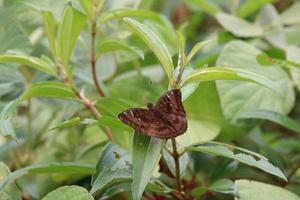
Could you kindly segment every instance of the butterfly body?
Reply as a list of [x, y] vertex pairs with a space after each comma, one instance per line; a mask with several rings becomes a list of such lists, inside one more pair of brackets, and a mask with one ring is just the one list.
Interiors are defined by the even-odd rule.
[[167, 92], [161, 96], [156, 105], [150, 103], [147, 105], [147, 109], [143, 108], [135, 108], [129, 109], [119, 114], [118, 117], [121, 121], [130, 126], [139, 132], [153, 137], [157, 137], [163, 139], [167, 139], [174, 138], [186, 132], [187, 128], [187, 124], [185, 111], [181, 99], [181, 94], [180, 90], [176, 89]]

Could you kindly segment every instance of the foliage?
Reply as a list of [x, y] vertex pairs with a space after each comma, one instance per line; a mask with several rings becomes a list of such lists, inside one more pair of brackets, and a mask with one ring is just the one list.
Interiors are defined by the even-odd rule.
[[[37, 199], [49, 200], [72, 199], [85, 200], [102, 199], [164, 199], [193, 200], [238, 199], [243, 200], [300, 199], [300, 113], [299, 106], [300, 72], [300, 21], [298, 1], [248, 0], [241, 1], [227, 0], [222, 1], [194, 0], [169, 1], [161, 0], [87, 0], [39, 1], [1, 0], [0, 5], [0, 154], [0, 200]], [[175, 88], [181, 89], [183, 102], [187, 115], [188, 131], [175, 139], [164, 140], [139, 133], [119, 121], [117, 117], [120, 112], [133, 107], [142, 107], [150, 102], [154, 103], [166, 91]]]

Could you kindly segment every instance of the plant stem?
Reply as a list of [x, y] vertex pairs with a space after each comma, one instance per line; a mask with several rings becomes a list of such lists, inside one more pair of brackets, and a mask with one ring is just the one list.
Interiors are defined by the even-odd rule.
[[[84, 105], [89, 109], [96, 119], [100, 119], [101, 118], [101, 114], [100, 113], [97, 109], [94, 103], [79, 92], [76, 86], [72, 77], [67, 75], [67, 74], [63, 66], [58, 62], [56, 62], [58, 67], [61, 72], [62, 78], [65, 84], [66, 85], [70, 88], [75, 95], [78, 101], [82, 103]], [[110, 141], [113, 141], [112, 133], [111, 131], [108, 127], [100, 126]]]
[[290, 181], [291, 179], [300, 167], [300, 162], [295, 166], [297, 167], [293, 168], [289, 175], [288, 174], [287, 180]]
[[[80, 93], [77, 89], [73, 87], [72, 89], [74, 93], [80, 102], [81, 102], [89, 109], [96, 119], [100, 119], [101, 118], [101, 114], [100, 113], [97, 109], [94, 103], [87, 98], [81, 94]], [[102, 126], [100, 126], [101, 128], [104, 132], [110, 141], [113, 141], [113, 139], [111, 131], [108, 127]]]
[[182, 184], [180, 174], [180, 170], [179, 157], [180, 157], [178, 153], [176, 143], [176, 139], [174, 138], [170, 140], [172, 140], [173, 153], [174, 163], [175, 161], [176, 172], [175, 176], [178, 190], [180, 193], [183, 192]]
[[96, 70], [96, 61], [95, 46], [97, 30], [97, 24], [95, 19], [94, 19], [92, 20], [91, 21], [91, 46], [90, 61], [92, 72], [93, 80], [97, 91], [100, 96], [103, 97], [105, 96], [105, 94], [101, 88], [98, 81]]
[[31, 106], [31, 99], [28, 99], [27, 104], [27, 130], [28, 134], [32, 134], [32, 121]]

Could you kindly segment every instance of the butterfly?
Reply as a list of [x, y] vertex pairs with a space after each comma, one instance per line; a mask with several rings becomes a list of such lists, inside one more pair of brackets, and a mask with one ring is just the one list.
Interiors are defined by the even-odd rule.
[[182, 102], [181, 95], [181, 91], [178, 89], [174, 89], [169, 91], [168, 91], [161, 96], [155, 105], [148, 103], [146, 108], [132, 108], [124, 111], [118, 115], [118, 118], [124, 123], [135, 129], [135, 130], [139, 132], [150, 136], [159, 138], [164, 139], [171, 139], [176, 137], [186, 132], [187, 128], [187, 124], [186, 115]]

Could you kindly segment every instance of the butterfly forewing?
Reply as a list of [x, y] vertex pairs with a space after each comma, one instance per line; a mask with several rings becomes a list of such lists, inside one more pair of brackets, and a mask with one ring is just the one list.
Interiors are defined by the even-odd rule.
[[155, 106], [163, 115], [166, 120], [170, 122], [177, 133], [177, 136], [184, 133], [187, 129], [187, 125], [186, 114], [182, 103], [181, 94], [180, 90], [176, 89], [169, 91], [162, 95]]
[[158, 110], [164, 113], [173, 114], [179, 116], [185, 117], [186, 116], [184, 108], [182, 102], [181, 96], [181, 92], [179, 89], [175, 89], [167, 92], [160, 97], [155, 106]]
[[176, 132], [175, 132], [167, 126], [164, 123], [161, 119], [154, 115], [154, 113], [147, 109], [137, 108], [133, 108], [125, 111], [119, 114], [118, 117], [121, 121], [135, 129], [137, 131], [141, 133], [143, 133], [153, 137], [157, 137], [163, 139], [167, 139], [176, 136]]
[[164, 139], [174, 138], [186, 132], [187, 128], [187, 123], [185, 111], [182, 103], [180, 90], [176, 89], [167, 92], [162, 95], [155, 106], [148, 106], [149, 109], [135, 108], [129, 109], [121, 113], [118, 117], [121, 121], [130, 126], [139, 132], [146, 134], [150, 136], [156, 137]]

